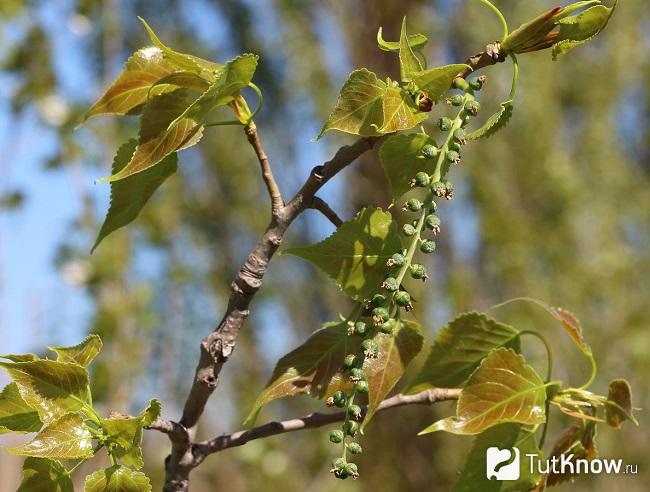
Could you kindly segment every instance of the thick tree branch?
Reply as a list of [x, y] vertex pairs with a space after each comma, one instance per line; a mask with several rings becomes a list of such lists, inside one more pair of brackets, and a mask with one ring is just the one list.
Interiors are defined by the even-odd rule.
[[319, 197], [314, 197], [311, 204], [310, 208], [320, 211], [325, 217], [329, 219], [331, 223], [337, 227], [339, 227], [343, 222], [341, 218], [337, 214], [326, 202]]
[[280, 189], [275, 179], [267, 156], [261, 141], [259, 137], [255, 123], [251, 121], [245, 128], [245, 133], [250, 144], [253, 148], [256, 154], [261, 167], [263, 179], [272, 202], [272, 211], [274, 215], [280, 213], [284, 206], [284, 201], [282, 197]]

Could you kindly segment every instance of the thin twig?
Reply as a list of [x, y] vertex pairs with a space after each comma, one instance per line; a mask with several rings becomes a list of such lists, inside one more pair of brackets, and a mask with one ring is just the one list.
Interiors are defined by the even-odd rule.
[[263, 178], [270, 197], [272, 202], [272, 210], [274, 214], [280, 213], [284, 206], [284, 201], [282, 197], [280, 189], [274, 177], [268, 158], [258, 134], [255, 123], [251, 121], [245, 128], [245, 133], [250, 144], [253, 148], [256, 154], [261, 167]]
[[337, 214], [324, 200], [319, 197], [314, 197], [312, 203], [309, 208], [320, 211], [331, 223], [337, 227], [341, 226], [343, 222], [341, 218]]

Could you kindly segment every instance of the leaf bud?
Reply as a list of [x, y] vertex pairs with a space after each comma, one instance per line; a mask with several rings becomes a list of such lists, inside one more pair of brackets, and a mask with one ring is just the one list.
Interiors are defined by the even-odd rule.
[[414, 225], [408, 224], [404, 224], [402, 231], [403, 232], [405, 236], [413, 236], [416, 232], [416, 228], [412, 226]]
[[452, 120], [447, 117], [442, 117], [437, 120], [437, 124], [438, 128], [442, 131], [448, 131], [451, 129], [452, 125]]
[[367, 394], [369, 391], [369, 385], [367, 381], [363, 380], [354, 384], [354, 390], [359, 393]]
[[409, 305], [411, 299], [409, 293], [405, 291], [400, 291], [395, 293], [394, 299], [397, 305], [404, 307]]
[[360, 444], [356, 442], [351, 442], [346, 445], [348, 450], [353, 454], [361, 454], [363, 450]]
[[421, 279], [424, 281], [428, 278], [425, 267], [423, 265], [419, 264], [412, 264], [411, 267], [410, 271], [411, 275], [414, 279]]
[[433, 253], [436, 249], [436, 245], [435, 241], [429, 240], [425, 240], [420, 244], [420, 248], [421, 252], [426, 254]]
[[377, 342], [371, 339], [365, 339], [361, 345], [365, 356], [370, 359], [377, 357], [379, 349]]
[[428, 159], [431, 159], [437, 156], [439, 152], [438, 148], [431, 144], [427, 144], [422, 147], [421, 151], [422, 155], [423, 156]]
[[387, 266], [391, 267], [396, 266], [401, 267], [404, 263], [405, 259], [403, 255], [398, 253], [394, 253], [391, 258], [387, 260]]
[[357, 421], [348, 420], [343, 426], [345, 434], [350, 435], [348, 436], [354, 437], [357, 433], [359, 429], [359, 425]]
[[466, 113], [472, 116], [476, 116], [479, 113], [481, 106], [479, 102], [475, 100], [473, 100], [465, 103], [464, 108]]
[[422, 202], [416, 198], [411, 198], [406, 202], [402, 208], [402, 210], [416, 212], [420, 210], [422, 206]]
[[329, 441], [335, 444], [341, 443], [344, 439], [345, 436], [343, 431], [337, 429], [335, 430], [330, 431], [329, 436]]
[[399, 288], [399, 284], [395, 278], [391, 276], [388, 276], [384, 281], [382, 285], [382, 288], [392, 292], [397, 291]]

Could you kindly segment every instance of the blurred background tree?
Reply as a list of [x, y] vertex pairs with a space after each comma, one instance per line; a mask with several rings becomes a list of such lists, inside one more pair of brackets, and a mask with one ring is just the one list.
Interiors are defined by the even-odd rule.
[[[136, 15], [146, 18], [163, 40], [179, 50], [222, 61], [247, 50], [262, 55], [255, 81], [265, 93], [265, 106], [257, 121], [283, 190], [294, 191], [311, 168], [352, 138], [333, 134], [315, 144], [309, 142], [334, 104], [338, 89], [351, 69], [365, 66], [382, 74], [397, 75], [396, 57], [376, 49], [375, 32], [382, 25], [386, 39], [397, 38], [401, 15], [408, 15], [411, 29], [430, 35], [427, 56], [435, 64], [460, 62], [500, 35], [497, 22], [478, 1], [470, 0], [215, 0], [60, 0], [5, 0], [0, 3], [0, 171], [0, 352], [42, 350], [46, 345], [76, 342], [87, 332], [100, 333], [106, 346], [94, 369], [95, 390], [108, 411], [137, 411], [150, 396], [163, 399], [165, 417], [176, 418], [191, 381], [200, 339], [211, 330], [225, 304], [231, 277], [267, 223], [265, 196], [254, 157], [238, 128], [223, 127], [208, 133], [201, 145], [182, 153], [180, 172], [167, 182], [135, 224], [105, 241], [92, 257], [88, 253], [106, 211], [109, 189], [92, 181], [107, 174], [116, 146], [135, 130], [134, 123], [99, 118], [73, 133], [84, 111], [119, 70], [130, 52], [149, 43]], [[524, 56], [520, 93], [511, 125], [498, 136], [467, 148], [463, 166], [454, 173], [459, 197], [441, 211], [447, 227], [431, 266], [432, 281], [414, 297], [426, 308], [421, 320], [431, 336], [458, 311], [486, 308], [508, 298], [527, 294], [573, 310], [581, 319], [600, 365], [599, 389], [605, 391], [608, 375], [626, 376], [636, 390], [635, 405], [648, 408], [647, 369], [650, 358], [650, 106], [650, 4], [644, 0], [624, 0], [604, 35], [554, 64], [547, 52]], [[359, 461], [363, 477], [357, 482], [336, 483], [328, 473], [331, 450], [324, 429], [268, 439], [218, 454], [193, 473], [192, 490], [266, 491], [397, 490], [449, 490], [472, 440], [437, 434], [415, 439], [415, 433], [452, 408], [451, 404], [432, 409], [410, 408], [376, 418], [362, 442], [368, 450]], [[206, 437], [238, 428], [278, 357], [301, 342], [324, 321], [334, 319], [344, 302], [331, 282], [300, 261], [276, 256], [218, 391], [212, 399], [199, 432]], [[605, 454], [639, 465], [639, 476], [586, 476], [564, 490], [646, 490], [650, 460], [649, 420], [640, 413], [641, 428], [601, 433], [598, 445]], [[345, 219], [366, 203], [387, 206], [390, 198], [374, 152], [328, 185], [322, 194]], [[533, 308], [514, 304], [497, 312], [500, 318], [523, 326], [545, 324], [559, 348], [558, 376], [583, 361], [553, 323]], [[316, 213], [307, 213], [291, 228], [288, 244], [310, 243], [330, 233], [333, 227]], [[485, 114], [507, 94], [510, 70], [502, 65], [486, 71], [489, 81], [482, 95]], [[497, 1], [513, 27], [556, 3], [539, 0]], [[168, 446], [165, 436], [146, 434], [147, 472], [159, 487]], [[321, 406], [305, 397], [278, 401], [262, 412], [261, 420], [301, 415]], [[14, 491], [20, 478], [20, 460], [0, 452], [0, 491]], [[555, 412], [551, 421], [551, 437], [567, 424]]]

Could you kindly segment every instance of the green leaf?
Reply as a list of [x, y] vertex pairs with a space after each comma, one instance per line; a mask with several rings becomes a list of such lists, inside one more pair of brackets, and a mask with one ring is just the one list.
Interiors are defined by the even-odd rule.
[[[467, 458], [465, 465], [457, 482], [451, 492], [522, 492], [531, 490], [541, 479], [536, 466], [532, 474], [526, 454], [536, 454], [538, 459], [543, 459], [542, 453], [537, 446], [534, 432], [520, 424], [507, 423], [492, 427], [477, 436]], [[487, 450], [492, 447], [498, 447], [501, 452], [517, 448], [520, 457], [519, 466], [519, 478], [515, 480], [508, 480], [500, 481], [486, 477], [487, 463]], [[511, 451], [512, 458], [516, 451]]]
[[150, 401], [147, 407], [136, 417], [124, 416], [107, 418], [102, 421], [102, 426], [109, 435], [111, 440], [117, 445], [113, 452], [114, 456], [120, 459], [126, 464], [134, 467], [138, 469], [142, 468], [143, 464], [141, 445], [143, 434], [143, 428], [149, 425], [157, 419], [160, 415], [161, 409], [161, 405], [159, 401], [154, 399]]
[[103, 114], [112, 114], [125, 115], [146, 102], [149, 97], [176, 90], [177, 86], [170, 83], [160, 83], [152, 88], [157, 82], [173, 73], [177, 69], [164, 59], [162, 50], [156, 47], [148, 47], [136, 51], [127, 61], [123, 71], [100, 98], [93, 104], [84, 117], [84, 121], [92, 116]]
[[500, 108], [495, 114], [491, 115], [482, 127], [467, 135], [466, 140], [475, 140], [481, 138], [489, 138], [507, 125], [512, 115], [513, 109], [513, 104], [512, 99], [501, 103]]
[[401, 378], [409, 364], [421, 350], [423, 342], [420, 326], [416, 323], [408, 321], [404, 321], [400, 323], [395, 322], [393, 332], [389, 334], [380, 333], [375, 338], [379, 348], [378, 357], [374, 359], [366, 359], [363, 366], [369, 386], [368, 407], [361, 427], [362, 431], [373, 417], [379, 405], [387, 396]]
[[554, 60], [560, 56], [565, 54], [572, 49], [591, 40], [601, 32], [605, 28], [617, 5], [616, 0], [611, 8], [601, 5], [597, 5], [590, 8], [573, 17], [567, 17], [559, 21], [560, 28], [559, 33], [557, 38], [558, 42], [553, 46], [552, 55]]
[[631, 387], [628, 381], [624, 379], [614, 379], [609, 384], [608, 398], [605, 409], [605, 413], [607, 424], [615, 428], [620, 428], [625, 420], [632, 420], [635, 424], [636, 422], [633, 416], [632, 401], [632, 392]]
[[23, 466], [23, 480], [16, 492], [74, 492], [74, 488], [73, 483], [67, 471], [59, 462], [45, 458], [29, 457], [25, 459]]
[[343, 358], [349, 353], [355, 353], [359, 351], [360, 342], [358, 338], [349, 336], [347, 321], [336, 323], [326, 323], [323, 328], [313, 333], [306, 342], [281, 358], [276, 365], [270, 379], [265, 388], [258, 397], [245, 421], [245, 425], [251, 424], [254, 420], [261, 407], [274, 400], [282, 397], [306, 394], [321, 399], [326, 399], [338, 390], [350, 391], [352, 384], [341, 372]]
[[122, 466], [116, 465], [103, 470], [99, 470], [87, 476], [85, 481], [84, 492], [147, 492], [151, 491], [151, 486], [148, 477], [143, 473], [134, 471]]
[[378, 289], [390, 269], [386, 264], [387, 259], [402, 248], [396, 225], [390, 213], [377, 208], [364, 208], [351, 220], [342, 224], [331, 236], [314, 245], [284, 249], [284, 253], [298, 256], [312, 263], [336, 281], [342, 290], [356, 300], [370, 298]]
[[379, 152], [379, 159], [390, 184], [393, 201], [397, 200], [410, 189], [410, 181], [418, 172], [422, 171], [432, 174], [435, 168], [436, 160], [423, 158], [421, 151], [422, 147], [427, 144], [436, 145], [435, 141], [425, 134], [421, 133], [413, 134], [399, 134], [391, 136], [380, 145]]
[[413, 393], [435, 387], [461, 387], [470, 375], [479, 365], [482, 360], [493, 350], [499, 348], [511, 348], [519, 353], [520, 345], [519, 331], [511, 326], [498, 322], [482, 313], [470, 312], [459, 315], [439, 332], [433, 345], [430, 353], [422, 369], [410, 387], [409, 392]]
[[175, 51], [163, 44], [143, 18], [138, 17], [146, 29], [151, 40], [157, 48], [161, 50], [166, 61], [167, 61], [176, 68], [183, 71], [188, 71], [198, 73], [213, 81], [214, 73], [221, 68], [221, 65], [192, 55], [180, 53]]
[[[382, 33], [382, 27], [379, 27], [377, 34], [377, 40], [378, 46], [381, 50], [397, 53], [400, 51], [400, 41], [384, 41]], [[426, 44], [428, 39], [424, 34], [416, 34], [408, 35], [408, 44], [413, 51], [421, 51]]]
[[500, 45], [501, 49], [504, 53], [513, 52], [519, 52], [520, 50], [533, 45], [545, 36], [548, 32], [552, 30], [555, 24], [555, 16], [563, 10], [561, 7], [556, 7], [539, 15], [531, 20], [523, 24], [516, 29], [510, 32]]
[[379, 131], [382, 133], [392, 133], [401, 130], [406, 130], [412, 128], [423, 121], [427, 118], [427, 113], [420, 112], [415, 104], [411, 95], [406, 91], [398, 87], [388, 85], [382, 101], [383, 125]]
[[442, 430], [456, 434], [477, 434], [495, 425], [510, 422], [532, 425], [542, 424], [545, 420], [545, 403], [546, 397], [545, 384], [532, 367], [526, 364], [523, 357], [510, 349], [501, 348], [492, 351], [471, 375], [462, 391], [457, 405], [456, 416], [441, 420], [421, 431], [420, 435]]
[[334, 110], [329, 116], [320, 133], [316, 138], [320, 138], [326, 132], [334, 129], [361, 136], [373, 136], [380, 135], [379, 129], [383, 124], [383, 98], [386, 91], [386, 84], [377, 78], [375, 74], [365, 69], [360, 69], [352, 72], [342, 88]]
[[459, 73], [470, 67], [465, 64], [452, 64], [443, 66], [436, 67], [411, 74], [411, 78], [415, 83], [419, 89], [427, 93], [430, 98], [435, 101], [439, 100], [451, 87], [453, 81]]
[[187, 89], [180, 89], [173, 92], [154, 97], [146, 105], [141, 120], [139, 143], [129, 162], [117, 173], [100, 181], [111, 182], [123, 179], [146, 170], [159, 163], [166, 157], [174, 152], [193, 146], [202, 138], [203, 126], [198, 120], [190, 118], [183, 118], [173, 128], [168, 130], [170, 123], [183, 113], [194, 100]]
[[0, 362], [0, 367], [5, 369], [17, 384], [21, 396], [28, 405], [38, 411], [39, 416], [42, 422], [49, 423], [64, 415], [81, 409], [87, 396], [88, 374], [84, 368], [75, 363], [69, 363], [47, 360], [37, 360], [33, 361], [12, 363]]
[[33, 354], [4, 354], [0, 356], [0, 358], [9, 360], [13, 362], [23, 362], [37, 360], [41, 359], [37, 355]]
[[[158, 165], [149, 168], [144, 171], [115, 182], [111, 182], [111, 197], [109, 210], [93, 247], [91, 253], [96, 249], [103, 239], [116, 230], [127, 225], [137, 218], [139, 214], [155, 191], [161, 186], [163, 182], [177, 170], [177, 156], [175, 152], [164, 158]], [[131, 139], [119, 148], [112, 165], [112, 174], [116, 175], [127, 165], [134, 153], [137, 146], [137, 140]]]
[[50, 423], [44, 428], [29, 442], [23, 445], [7, 449], [8, 454], [27, 456], [34, 456], [48, 458], [82, 459], [92, 457], [93, 451], [92, 435], [79, 414], [70, 413]]
[[200, 122], [212, 109], [218, 106], [227, 104], [232, 101], [234, 97], [238, 95], [241, 90], [249, 85], [255, 72], [257, 65], [258, 56], [251, 54], [244, 54], [233, 59], [226, 63], [216, 74], [215, 80], [205, 92], [197, 99], [182, 113], [168, 125], [168, 131], [185, 119], [190, 118]]
[[5, 387], [0, 394], [0, 434], [10, 432], [27, 433], [36, 432], [42, 427], [42, 423], [39, 418], [37, 411], [27, 405], [21, 396], [17, 384], [12, 382]]
[[406, 17], [403, 17], [400, 36], [399, 50], [400, 70], [401, 81], [409, 81], [412, 73], [422, 71], [423, 67], [420, 61], [414, 53], [409, 43], [409, 40], [407, 36], [406, 25]]
[[102, 347], [102, 342], [100, 336], [93, 334], [86, 337], [83, 341], [76, 345], [67, 347], [50, 347], [48, 348], [57, 354], [57, 360], [60, 362], [65, 362], [76, 363], [86, 368], [94, 359], [100, 351]]
[[161, 85], [167, 85], [171, 87], [170, 91], [179, 88], [184, 88], [191, 89], [197, 92], [202, 93], [206, 91], [210, 86], [210, 82], [194, 72], [182, 71], [178, 71], [165, 76], [158, 80], [151, 86], [149, 96], [150, 97], [155, 94], [154, 89]]

